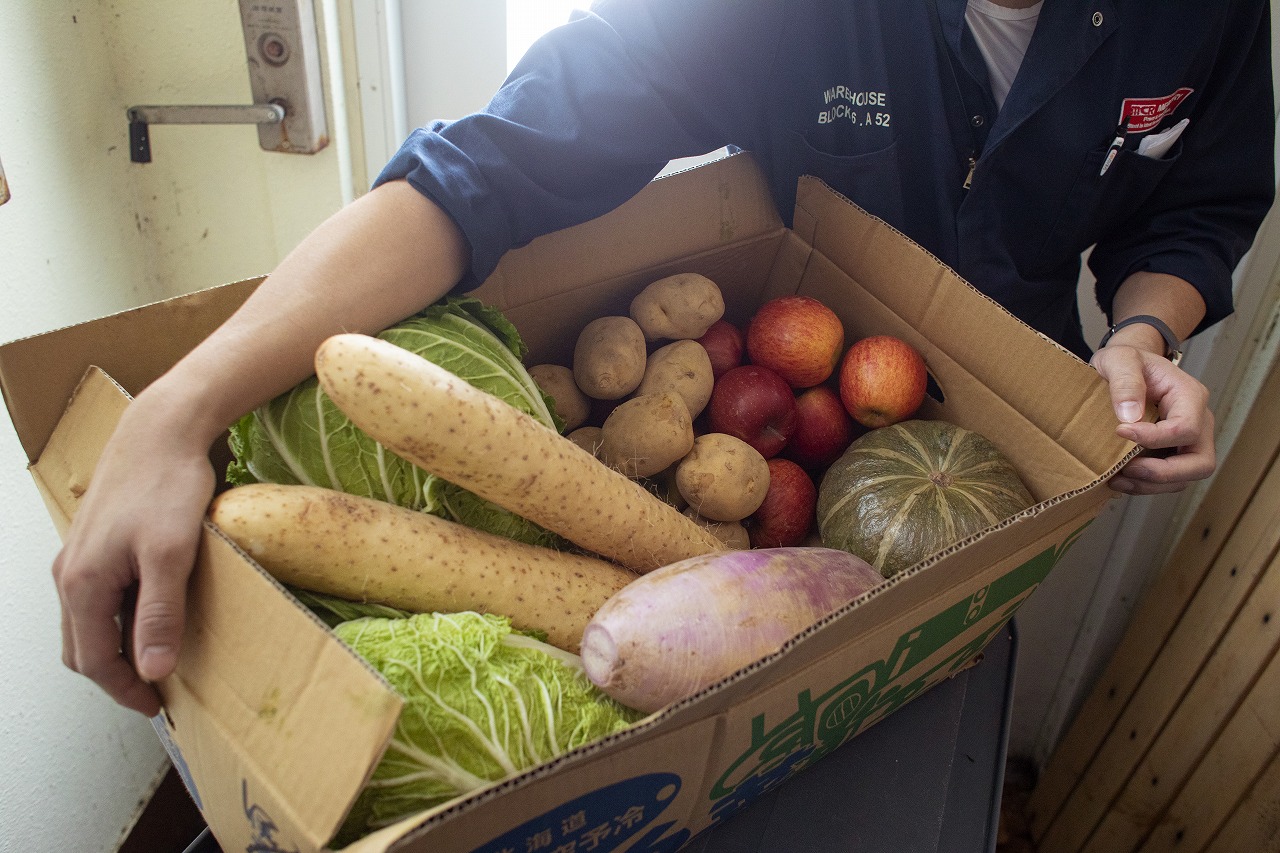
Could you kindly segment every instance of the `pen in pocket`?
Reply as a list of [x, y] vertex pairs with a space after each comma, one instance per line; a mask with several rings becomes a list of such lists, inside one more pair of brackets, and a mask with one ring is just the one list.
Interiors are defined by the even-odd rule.
[[1116, 130], [1116, 135], [1108, 149], [1099, 173], [1100, 176], [1105, 175], [1120, 151], [1123, 147], [1128, 130], [1130, 119], [1126, 113]]

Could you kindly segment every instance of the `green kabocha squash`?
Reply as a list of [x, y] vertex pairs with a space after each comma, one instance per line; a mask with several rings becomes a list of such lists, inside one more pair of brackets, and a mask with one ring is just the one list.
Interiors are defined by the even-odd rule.
[[1035, 502], [1010, 462], [988, 439], [974, 432], [941, 420], [911, 420], [873, 430], [858, 438], [826, 472], [820, 484], [817, 506], [817, 524], [822, 545], [848, 551], [872, 564], [887, 578], [954, 543], [1003, 520]]

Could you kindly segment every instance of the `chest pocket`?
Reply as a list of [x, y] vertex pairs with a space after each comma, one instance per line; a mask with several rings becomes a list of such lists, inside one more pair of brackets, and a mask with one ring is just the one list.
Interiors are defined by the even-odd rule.
[[815, 133], [791, 132], [789, 150], [793, 172], [797, 175], [809, 175], [819, 178], [868, 212], [899, 228], [903, 228], [903, 200], [896, 141], [890, 140], [886, 146], [863, 153], [847, 153], [824, 150]]
[[1093, 150], [1086, 156], [1057, 219], [1048, 232], [1033, 261], [1037, 271], [1048, 272], [1067, 262], [1074, 264], [1081, 252], [1116, 231], [1141, 208], [1180, 155], [1183, 144], [1179, 140], [1166, 156], [1158, 159], [1139, 154], [1129, 149], [1121, 150], [1104, 175], [1100, 173], [1108, 149]]

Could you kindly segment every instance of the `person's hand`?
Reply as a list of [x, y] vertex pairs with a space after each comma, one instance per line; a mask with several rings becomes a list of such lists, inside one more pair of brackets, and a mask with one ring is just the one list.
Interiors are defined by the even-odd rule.
[[[216, 480], [207, 451], [229, 424], [312, 375], [317, 345], [339, 331], [375, 333], [440, 299], [459, 281], [470, 257], [467, 242], [447, 212], [404, 181], [386, 182], [337, 212], [298, 245], [232, 316], [131, 402], [104, 451], [52, 569], [62, 604], [63, 658], [68, 667], [91, 678], [120, 704], [149, 715], [159, 712], [161, 699], [151, 684], [170, 674], [176, 665], [185, 619], [186, 588]], [[122, 625], [121, 610], [131, 610], [133, 619]]]
[[[152, 684], [173, 672], [182, 636], [187, 581], [191, 571], [204, 515], [213, 492], [215, 476], [207, 455], [207, 444], [140, 409], [141, 398], [130, 406], [105, 449], [52, 569], [62, 607], [63, 662], [92, 680], [120, 704], [149, 716], [160, 712], [160, 699]], [[134, 594], [131, 647], [126, 650], [122, 610]]]
[[[1116, 431], [1119, 435], [1143, 447], [1147, 451], [1131, 460], [1110, 483], [1112, 489], [1127, 494], [1154, 494], [1180, 491], [1190, 483], [1208, 477], [1216, 466], [1213, 416], [1208, 407], [1209, 392], [1204, 385], [1164, 357], [1133, 346], [1109, 345], [1095, 353], [1090, 363], [1108, 383], [1111, 398], [1119, 424]], [[1156, 421], [1149, 422], [1142, 420], [1148, 404], [1155, 408]]]

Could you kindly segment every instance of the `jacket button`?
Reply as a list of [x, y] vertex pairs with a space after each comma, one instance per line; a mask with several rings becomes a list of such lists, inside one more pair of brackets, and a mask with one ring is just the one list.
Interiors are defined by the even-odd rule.
[[970, 121], [973, 127], [981, 127], [984, 123], [985, 119], [981, 114], [976, 114], [971, 117]]
[[1103, 16], [1101, 12], [1094, 12], [1092, 16], [1092, 22], [1093, 26], [1097, 27], [1101, 26], [1104, 20]]

